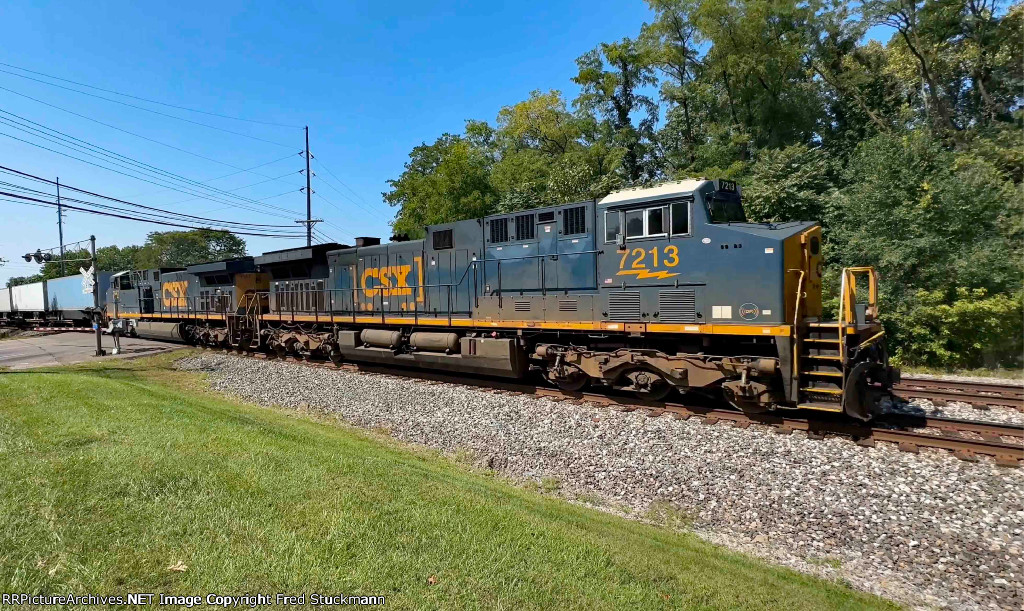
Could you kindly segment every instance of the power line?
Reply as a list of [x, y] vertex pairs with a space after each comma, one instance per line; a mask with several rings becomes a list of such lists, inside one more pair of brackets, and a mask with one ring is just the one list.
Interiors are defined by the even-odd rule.
[[370, 203], [366, 200], [343, 181], [336, 175], [320, 160], [314, 156], [313, 158], [322, 169], [323, 169], [332, 177], [354, 195], [362, 202], [370, 206]]
[[[204, 195], [189, 191], [162, 182], [158, 182], [115, 169], [60, 151], [20, 138], [4, 132], [0, 132], [1, 135], [75, 160], [144, 182], [189, 195], [199, 196], [207, 200], [264, 214], [281, 218], [291, 218], [291, 213], [287, 216], [277, 213], [257, 209], [247, 206], [214, 198], [208, 195]], [[234, 197], [259, 204], [260, 202], [230, 194]], [[266, 204], [266, 207], [289, 212], [289, 210]], [[98, 156], [85, 152], [87, 156], [96, 157]], [[115, 165], [126, 167], [114, 161]]]
[[[63, 132], [1, 109], [0, 113], [12, 116], [25, 123], [37, 126], [43, 130], [27, 127], [2, 116], [0, 120], [15, 128], [28, 133], [35, 132], [36, 136], [56, 143], [53, 138], [62, 141], [63, 145], [86, 149], [85, 153], [91, 155], [93, 151], [106, 158], [114, 157], [107, 160], [124, 167], [123, 163], [138, 166], [144, 171], [161, 175], [157, 177], [165, 180], [169, 178], [188, 184], [190, 188], [200, 188], [248, 202], [257, 203], [256, 201], [162, 169], [147, 163], [91, 143]], [[197, 195], [191, 192], [185, 192], [191, 195]], [[44, 132], [52, 132], [55, 136]], [[267, 175], [257, 174], [265, 177]]]
[[[370, 210], [336, 187], [324, 178], [314, 174], [314, 177], [318, 177], [325, 184], [350, 202], [372, 215], [378, 215], [381, 213]], [[315, 157], [313, 158], [321, 168], [325, 170], [339, 182], [366, 204], [371, 205], [362, 198], [338, 178]]]
[[0, 73], [4, 73], [73, 92], [141, 110], [185, 122], [255, 140], [287, 148], [293, 148], [293, 146], [247, 134], [196, 121], [121, 101], [94, 94], [76, 89], [9, 71], [0, 69]]
[[[63, 184], [64, 188], [69, 190], [114, 202], [138, 208], [191, 219], [212, 222], [220, 224], [229, 224], [252, 227], [269, 227], [282, 228], [287, 227], [282, 225], [256, 224], [221, 220], [181, 213], [136, 203], [90, 191], [69, 185]], [[55, 182], [45, 178], [0, 165], [0, 169], [27, 178], [55, 186]]]
[[[6, 91], [33, 101], [46, 106], [53, 108], [115, 130], [174, 150], [241, 171], [247, 171], [247, 170], [215, 158], [207, 156], [130, 131], [71, 110], [52, 104], [31, 96], [0, 86], [0, 90]], [[17, 115], [0, 110], [6, 114]], [[23, 120], [31, 122], [30, 120], [19, 117]]]
[[100, 91], [177, 109], [244, 122], [290, 128], [301, 128], [301, 126], [236, 117], [197, 109], [183, 106], [176, 105], [99, 87], [51, 75], [2, 62], [0, 62], [0, 65], [30, 73]]
[[[136, 217], [95, 210], [64, 204], [63, 205], [67, 208], [86, 213], [123, 219], [140, 222], [146, 222], [195, 230], [210, 230], [243, 235], [273, 238], [282, 238], [295, 239], [303, 236], [300, 234], [286, 235], [270, 234], [253, 232], [228, 230], [218, 230], [207, 227], [199, 227], [166, 221], [143, 219]], [[56, 207], [56, 203], [3, 191], [0, 191], [0, 195], [39, 204], [45, 204]]]

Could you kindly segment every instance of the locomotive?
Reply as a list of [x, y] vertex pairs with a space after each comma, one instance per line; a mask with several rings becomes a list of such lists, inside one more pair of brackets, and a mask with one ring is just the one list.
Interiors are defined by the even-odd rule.
[[815, 222], [747, 223], [739, 188], [733, 181], [696, 179], [619, 191], [602, 198], [424, 227], [423, 240], [357, 238], [354, 245], [320, 244], [187, 267], [130, 271], [114, 275], [106, 295], [106, 316], [128, 320], [128, 327], [138, 336], [225, 347], [515, 378], [536, 372], [566, 391], [581, 391], [586, 385], [622, 390], [656, 402], [677, 391], [711, 395], [749, 413], [785, 409], [820, 410], [868, 421], [900, 375], [889, 364], [877, 303], [877, 274], [869, 267], [842, 269], [838, 321], [823, 320], [821, 225]]

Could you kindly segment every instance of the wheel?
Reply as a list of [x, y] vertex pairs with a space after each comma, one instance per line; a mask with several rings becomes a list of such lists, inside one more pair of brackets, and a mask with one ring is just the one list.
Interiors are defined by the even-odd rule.
[[663, 401], [672, 391], [674, 387], [662, 377], [656, 373], [644, 370], [635, 370], [626, 374], [626, 378], [632, 383], [627, 389], [632, 391], [638, 398], [650, 401]]
[[577, 392], [583, 390], [589, 383], [589, 376], [581, 372], [574, 372], [567, 377], [561, 378], [553, 378], [549, 376], [548, 380], [552, 382], [561, 390], [567, 392]]

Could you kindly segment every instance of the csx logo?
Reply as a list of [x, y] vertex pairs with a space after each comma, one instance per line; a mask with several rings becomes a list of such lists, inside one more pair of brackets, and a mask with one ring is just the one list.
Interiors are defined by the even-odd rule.
[[181, 280], [183, 281], [164, 282], [161, 288], [162, 300], [164, 307], [173, 308], [173, 307], [182, 308], [187, 307], [187, 298], [188, 280]]
[[[422, 269], [420, 257], [415, 257], [418, 283], [411, 285], [409, 277], [412, 273], [413, 265], [395, 265], [379, 267], [368, 267], [363, 270], [360, 280], [360, 284], [364, 297], [371, 299], [377, 297], [408, 296], [413, 294], [413, 286], [422, 286]], [[423, 291], [420, 287], [415, 301], [423, 303]]]

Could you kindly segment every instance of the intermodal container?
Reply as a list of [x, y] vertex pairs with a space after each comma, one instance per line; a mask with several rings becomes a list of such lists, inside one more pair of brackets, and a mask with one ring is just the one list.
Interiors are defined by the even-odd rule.
[[13, 312], [44, 312], [46, 304], [45, 287], [44, 282], [38, 282], [29, 284], [11, 287]]
[[[55, 313], [61, 310], [83, 310], [93, 308], [94, 300], [92, 293], [84, 294], [82, 290], [82, 275], [53, 279], [46, 281], [46, 295], [48, 302], [47, 312]], [[99, 288], [102, 302], [110, 283], [112, 272], [99, 272]]]
[[0, 288], [0, 313], [7, 313], [11, 312], [11, 296], [9, 288]]

